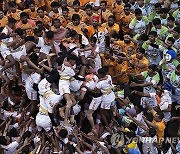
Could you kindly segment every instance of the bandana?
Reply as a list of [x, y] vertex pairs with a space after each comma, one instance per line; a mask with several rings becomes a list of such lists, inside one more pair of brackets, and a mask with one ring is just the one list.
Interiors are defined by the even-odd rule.
[[92, 16], [92, 20], [98, 21], [99, 23], [99, 16]]

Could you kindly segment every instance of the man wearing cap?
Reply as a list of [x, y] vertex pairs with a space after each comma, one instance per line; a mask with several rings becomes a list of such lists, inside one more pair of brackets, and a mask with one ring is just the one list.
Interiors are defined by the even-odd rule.
[[99, 26], [99, 16], [93, 16], [92, 19], [92, 25], [88, 26], [87, 27], [83, 29], [83, 33], [84, 32], [87, 34], [88, 38], [91, 38], [92, 36], [97, 38], [97, 42], [96, 45], [99, 46], [100, 52], [104, 52], [105, 50], [106, 42], [105, 44], [106, 40], [106, 37], [108, 33], [107, 29], [101, 26]]

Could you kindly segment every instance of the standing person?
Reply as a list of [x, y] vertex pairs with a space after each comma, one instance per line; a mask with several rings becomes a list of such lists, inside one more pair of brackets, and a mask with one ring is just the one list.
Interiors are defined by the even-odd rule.
[[[154, 93], [156, 91], [155, 88], [158, 84], [160, 80], [160, 77], [158, 72], [157, 71], [157, 65], [153, 64], [148, 67], [148, 71], [145, 71], [140, 74], [135, 75], [138, 77], [138, 76], [142, 76], [144, 79], [144, 83], [137, 83], [133, 82], [131, 83], [131, 87], [143, 87], [143, 92], [146, 93]], [[155, 107], [157, 105], [153, 102], [155, 101], [150, 98], [143, 98], [141, 99], [141, 103], [142, 105], [144, 101], [148, 102], [151, 107]]]
[[88, 38], [92, 37], [92, 36], [97, 38], [97, 42], [96, 45], [99, 46], [100, 52], [105, 52], [106, 44], [106, 38], [108, 33], [107, 29], [101, 26], [99, 26], [99, 16], [93, 16], [92, 19], [92, 24], [91, 26], [87, 26], [83, 31], [87, 34]]

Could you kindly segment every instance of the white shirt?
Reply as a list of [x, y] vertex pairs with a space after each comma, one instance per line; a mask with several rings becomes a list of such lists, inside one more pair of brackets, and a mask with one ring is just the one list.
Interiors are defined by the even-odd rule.
[[2, 146], [4, 149], [4, 154], [15, 154], [19, 145], [19, 143], [15, 141], [6, 146]]
[[42, 48], [40, 49], [40, 53], [41, 52], [45, 54], [49, 54], [49, 53], [52, 48], [51, 46], [47, 45], [46, 44], [43, 37], [39, 37], [39, 40], [37, 46], [38, 47]]
[[75, 74], [75, 72], [71, 67], [65, 66], [63, 63], [62, 68], [60, 72], [61, 79], [62, 78], [67, 80], [71, 79], [71, 76], [72, 78]]

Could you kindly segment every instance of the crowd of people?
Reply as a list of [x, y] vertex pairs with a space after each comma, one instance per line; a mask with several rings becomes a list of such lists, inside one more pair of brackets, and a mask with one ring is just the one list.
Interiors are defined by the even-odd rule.
[[0, 103], [0, 154], [72, 154], [76, 153], [85, 154], [122, 154], [175, 154], [180, 153], [180, 118], [179, 114], [180, 108], [180, 0], [60, 0], [2, 0], [0, 8], [0, 83], [1, 88]]

